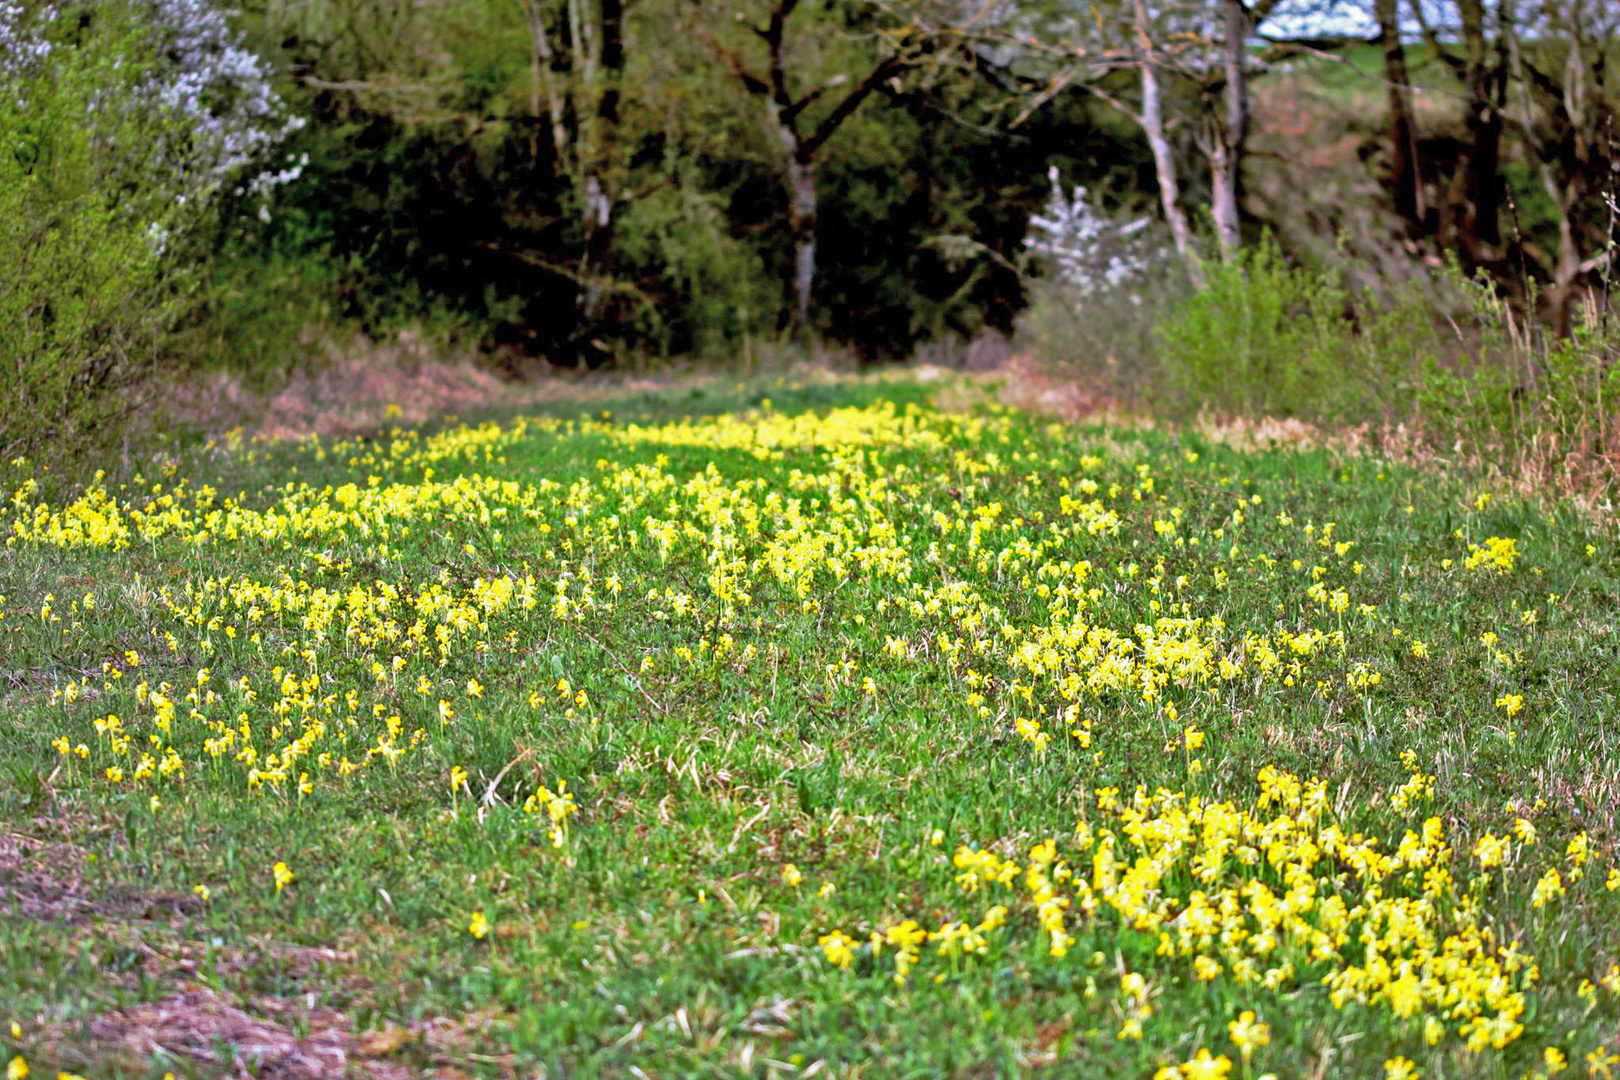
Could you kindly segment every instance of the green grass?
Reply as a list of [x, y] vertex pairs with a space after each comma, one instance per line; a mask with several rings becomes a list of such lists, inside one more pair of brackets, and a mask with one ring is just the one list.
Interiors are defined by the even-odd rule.
[[[1145, 1077], [1207, 1049], [1237, 1076], [1382, 1076], [1385, 1060], [1408, 1057], [1430, 1077], [1516, 1076], [1541, 1070], [1550, 1045], [1583, 1072], [1589, 1052], [1619, 1052], [1620, 993], [1598, 982], [1620, 958], [1620, 894], [1605, 888], [1616, 845], [1620, 566], [1612, 525], [1486, 492], [1466, 479], [1281, 447], [1243, 452], [1184, 431], [1054, 425], [988, 404], [949, 414], [928, 405], [935, 387], [901, 381], [775, 382], [592, 402], [591, 413], [304, 446], [216, 446], [109, 481], [104, 499], [57, 478], [29, 495], [22, 466], [0, 508], [10, 538], [0, 553], [0, 1004], [35, 1075], [205, 1075], [231, 1071], [224, 1002], [288, 1040], [338, 1047], [352, 1072], [402, 1076], [448, 1064], [475, 1075], [1001, 1075], [1032, 1071]], [[1333, 1003], [1323, 976], [1368, 962], [1360, 934], [1394, 913], [1421, 926], [1385, 958], [1445, 949], [1506, 968], [1495, 992], [1431, 964], [1409, 1016], [1373, 993]], [[1006, 914], [966, 956], [925, 940], [897, 982], [894, 945], [869, 943], [904, 923], [976, 925], [998, 903]], [[1231, 889], [1241, 935], [1175, 947], [1195, 892]], [[1191, 876], [1203, 832], [1167, 849], [1185, 816], [1251, 822], [1207, 881]], [[1107, 829], [1125, 865], [1153, 853], [1161, 878], [1136, 902], [1093, 861]], [[1521, 1028], [1479, 1053], [1465, 1047], [1468, 1003], [1484, 993]], [[1265, 768], [1321, 780], [1321, 807], [1256, 804]], [[1311, 957], [1309, 932], [1333, 895], [1363, 906], [1331, 957]], [[963, 890], [953, 858], [962, 847], [1017, 865], [1009, 881]], [[1304, 883], [1311, 900], [1264, 950], [1264, 899]], [[1508, 836], [1522, 816], [1538, 833], [1488, 870], [1474, 853], [1481, 835]], [[1245, 1064], [1227, 1030], [1245, 1009], [1270, 1030]], [[1438, 830], [1408, 864], [1368, 870], [1432, 817]], [[1464, 564], [1489, 536], [1517, 542], [1510, 569]], [[1096, 790], [1143, 791], [1134, 825]], [[537, 789], [574, 798], [556, 836]], [[1052, 899], [1065, 899], [1066, 956], [1052, 956]], [[1533, 905], [1534, 884], [1556, 866], [1566, 893]], [[817, 943], [836, 930], [854, 943], [846, 968]], [[1495, 950], [1533, 955], [1538, 979]], [[1591, 852], [1582, 866], [1565, 849], [1582, 832]], [[1423, 890], [1436, 859], [1453, 879]], [[1200, 981], [1194, 955], [1222, 964]], [[1144, 819], [1163, 831], [1136, 849]], [[169, 747], [185, 774], [162, 775]]]

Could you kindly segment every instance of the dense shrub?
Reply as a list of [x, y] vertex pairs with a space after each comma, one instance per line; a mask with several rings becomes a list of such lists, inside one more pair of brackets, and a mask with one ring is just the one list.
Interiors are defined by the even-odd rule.
[[0, 411], [0, 452], [9, 457], [46, 447], [63, 450], [112, 433], [116, 414], [140, 406], [139, 387], [168, 355], [165, 335], [195, 295], [207, 266], [196, 250], [198, 230], [223, 192], [242, 199], [260, 197], [290, 173], [264, 170], [265, 156], [288, 125], [255, 58], [239, 48], [223, 18], [198, 0], [164, 0], [158, 3], [107, 3], [69, 17], [49, 8], [0, 2], [0, 214], [0, 371], [5, 372], [6, 404]]

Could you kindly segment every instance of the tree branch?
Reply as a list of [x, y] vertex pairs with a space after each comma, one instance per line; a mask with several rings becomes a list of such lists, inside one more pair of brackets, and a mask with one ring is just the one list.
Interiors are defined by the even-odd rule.
[[859, 85], [852, 89], [821, 122], [810, 136], [801, 143], [799, 150], [801, 160], [810, 160], [842, 122], [850, 116], [878, 86], [904, 67], [904, 63], [898, 56], [891, 56], [878, 64]]
[[1424, 13], [1422, 0], [1411, 0], [1410, 7], [1420, 28], [1421, 35], [1434, 53], [1440, 59], [1455, 73], [1462, 74], [1467, 70], [1467, 62], [1449, 51], [1440, 40], [1428, 22]]

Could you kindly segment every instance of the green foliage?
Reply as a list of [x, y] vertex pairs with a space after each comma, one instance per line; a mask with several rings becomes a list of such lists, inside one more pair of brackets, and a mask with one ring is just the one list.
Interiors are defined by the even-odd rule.
[[1070, 372], [1101, 382], [1116, 396], [1183, 418], [1205, 411], [1226, 415], [1294, 417], [1332, 425], [1404, 426], [1431, 445], [1544, 471], [1556, 463], [1565, 480], [1583, 473], [1582, 486], [1612, 487], [1620, 482], [1614, 463], [1620, 395], [1620, 325], [1592, 304], [1568, 338], [1558, 338], [1518, 312], [1484, 276], [1467, 277], [1454, 265], [1373, 291], [1348, 284], [1361, 267], [1346, 256], [1325, 265], [1291, 263], [1268, 237], [1230, 262], [1204, 262], [1198, 288], [1173, 275], [1162, 275], [1104, 295], [1081, 297], [1053, 284], [1042, 289], [1035, 309], [1025, 321], [1038, 352]]
[[108, 424], [127, 400], [118, 394], [151, 371], [163, 331], [188, 283], [186, 271], [163, 253], [179, 210], [152, 198], [150, 149], [164, 132], [165, 116], [123, 107], [143, 68], [131, 26], [109, 16], [81, 41], [57, 41], [49, 59], [0, 95], [0, 266], [5, 266], [6, 284], [0, 291], [0, 370], [7, 374], [4, 407], [0, 409], [0, 453], [9, 456], [93, 440], [109, 434]]
[[[417, 320], [456, 325], [466, 345], [566, 362], [648, 354], [736, 355], [779, 331], [789, 309], [784, 287], [793, 253], [781, 155], [760, 100], [746, 91], [709, 37], [669, 34], [669, 26], [695, 14], [669, 0], [630, 7], [625, 20], [626, 66], [606, 184], [615, 202], [609, 250], [586, 257], [576, 160], [555, 150], [547, 84], [562, 93], [564, 143], [581, 135], [580, 74], [569, 70], [567, 5], [536, 5], [557, 57], [549, 85], [529, 67], [531, 42], [520, 4], [341, 9], [322, 2], [249, 14], [242, 23], [260, 51], [310, 78], [283, 91], [309, 123], [288, 145], [311, 159], [302, 176], [277, 191], [268, 223], [246, 204], [226, 221], [217, 250], [222, 261], [267, 265], [229, 273], [232, 300], [211, 305], [221, 323], [203, 334], [214, 341], [253, 336], [241, 329], [263, 314], [270, 340], [284, 340], [296, 307], [305, 305], [311, 326], [346, 325], [380, 338]], [[1060, 94], [1010, 136], [996, 133], [998, 92], [968, 77], [897, 79], [848, 118], [819, 153], [818, 259], [814, 311], [817, 333], [873, 359], [907, 355], [930, 337], [1007, 328], [1023, 301], [1022, 282], [1006, 268], [1019, 254], [1029, 212], [1041, 203], [1047, 159], [1072, 154], [1080, 176], [1117, 173], [1129, 187], [1144, 156], [1127, 128], [1101, 126], [1104, 109], [1078, 93]], [[859, 79], [880, 55], [864, 4], [802, 5], [794, 15], [792, 72], [804, 87]], [[724, 46], [758, 67], [758, 36], [729, 15], [713, 28]], [[942, 234], [971, 237], [986, 254], [953, 262], [929, 244]], [[580, 298], [589, 287], [604, 287], [612, 299], [594, 308]], [[819, 117], [838, 99], [831, 91], [810, 108]], [[756, 5], [738, 14], [762, 24], [768, 11]], [[256, 363], [252, 348], [220, 354]], [[294, 289], [287, 268], [308, 267]], [[271, 346], [256, 355], [293, 358]]]
[[1324, 340], [1331, 331], [1331, 309], [1340, 298], [1325, 275], [1292, 270], [1270, 240], [1228, 262], [1207, 265], [1203, 286], [1189, 295], [1159, 330], [1170, 391], [1186, 399], [1240, 412], [1264, 411], [1294, 413], [1310, 405], [1326, 386], [1322, 362], [1331, 362]]
[[713, 356], [753, 335], [773, 331], [779, 295], [757, 251], [731, 234], [724, 199], [698, 185], [691, 176], [681, 173], [630, 205], [619, 222], [616, 252], [625, 275], [663, 293], [661, 303], [646, 298], [640, 306], [642, 348], [666, 355], [679, 348]]

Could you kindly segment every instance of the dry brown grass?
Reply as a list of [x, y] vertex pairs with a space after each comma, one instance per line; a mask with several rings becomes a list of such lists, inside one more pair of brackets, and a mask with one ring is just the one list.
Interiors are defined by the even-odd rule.
[[[183, 1059], [204, 1067], [215, 1074], [313, 1080], [348, 1075], [353, 1042], [345, 1016], [331, 1009], [301, 1009], [291, 1003], [266, 998], [256, 1004], [265, 1014], [253, 1016], [213, 989], [186, 990], [157, 1002], [101, 1013], [90, 1024], [90, 1033], [103, 1050], [119, 1052], [132, 1060]], [[409, 1071], [371, 1072], [371, 1076], [410, 1075]], [[305, 1032], [300, 1036], [293, 1031], [294, 1021]]]
[[[1397, 423], [1327, 426], [1289, 417], [1226, 415], [1204, 410], [1187, 425], [1211, 441], [1245, 452], [1282, 448], [1305, 450], [1321, 449], [1348, 458], [1374, 455], [1423, 471], [1444, 471], [1474, 475], [1497, 491], [1533, 501], [1560, 500], [1597, 519], [1612, 516], [1616, 511], [1614, 491], [1620, 486], [1620, 453], [1603, 450], [1598, 440], [1543, 430], [1528, 438], [1523, 446], [1511, 449], [1500, 445], [1472, 446], [1453, 439], [1449, 444], [1416, 425]], [[1106, 391], [1053, 373], [1027, 353], [1015, 353], [998, 369], [968, 376], [996, 387], [996, 399], [1036, 415], [1052, 416], [1067, 422], [1103, 422], [1123, 428], [1159, 427], [1167, 423], [1109, 395]], [[962, 392], [942, 389], [935, 399], [946, 404]]]

